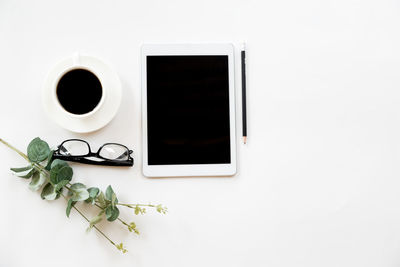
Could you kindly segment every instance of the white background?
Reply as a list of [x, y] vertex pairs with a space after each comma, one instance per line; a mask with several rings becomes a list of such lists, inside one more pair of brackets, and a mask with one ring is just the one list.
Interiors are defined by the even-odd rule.
[[[81, 166], [76, 163], [74, 180], [102, 187], [112, 184], [120, 200], [125, 202], [164, 203], [171, 211], [165, 216], [150, 212], [144, 216], [134, 216], [130, 210], [122, 210], [121, 218], [135, 221], [142, 234], [136, 238], [117, 223], [104, 223], [100, 226], [117, 242], [124, 242], [130, 253], [122, 255], [95, 231], [85, 234], [86, 222], [72, 210], [70, 219], [65, 218], [65, 200], [50, 202], [41, 200], [39, 194], [30, 191], [25, 180], [14, 177], [8, 168], [25, 164], [22, 159], [4, 146], [0, 146], [0, 266], [252, 266], [400, 266], [400, 169], [399, 165], [400, 41], [400, 2], [393, 0], [368, 1], [352, 0], [319, 1], [315, 0], [295, 1], [213, 0], [77, 1], [13, 1], [0, 0], [0, 136], [23, 150], [32, 138], [39, 136], [55, 146], [64, 139], [73, 137], [84, 138], [96, 148], [105, 142], [116, 141], [134, 148], [136, 163], [132, 169]], [[144, 42], [167, 43], [198, 42], [232, 42], [237, 45], [244, 40], [248, 46], [248, 95], [249, 145], [238, 144], [238, 175], [231, 178], [193, 178], [147, 179], [141, 175], [140, 46]], [[92, 134], [77, 135], [62, 129], [47, 118], [41, 106], [41, 89], [46, 73], [61, 59], [76, 51], [97, 56], [114, 66], [122, 81], [123, 101], [117, 116], [108, 126]], [[239, 60], [236, 78], [238, 137], [241, 131]]]

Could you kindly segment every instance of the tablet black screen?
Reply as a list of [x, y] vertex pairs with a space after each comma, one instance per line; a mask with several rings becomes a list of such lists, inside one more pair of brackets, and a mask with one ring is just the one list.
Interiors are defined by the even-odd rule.
[[147, 56], [147, 118], [148, 140], [148, 165], [197, 164], [226, 164], [231, 162], [229, 110], [229, 85], [228, 56], [223, 55], [199, 56]]

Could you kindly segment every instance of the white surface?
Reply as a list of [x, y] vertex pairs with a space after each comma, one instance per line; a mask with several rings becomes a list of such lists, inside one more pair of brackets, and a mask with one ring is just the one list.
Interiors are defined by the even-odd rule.
[[[96, 131], [103, 127], [112, 120], [118, 111], [121, 101], [121, 83], [117, 74], [112, 68], [100, 59], [89, 55], [83, 55], [76, 51], [74, 54], [64, 59], [51, 68], [45, 80], [42, 91], [42, 100], [45, 111], [51, 119], [65, 129], [78, 133], [86, 133]], [[64, 109], [58, 100], [56, 91], [59, 81], [65, 74], [74, 69], [85, 69], [95, 74], [100, 81], [102, 86], [102, 97], [98, 105], [90, 112], [80, 115], [70, 113]]]
[[[1, 0], [0, 5], [0, 113], [1, 137], [23, 149], [33, 137], [40, 136], [55, 146], [65, 138], [79, 137], [86, 139], [95, 147], [105, 142], [117, 141], [135, 148], [135, 167], [131, 169], [96, 168], [76, 165], [74, 180], [104, 188], [111, 182], [120, 200], [162, 203], [170, 207], [169, 215], [151, 214], [134, 218], [143, 235], [139, 237], [129, 236], [121, 226], [106, 226], [105, 230], [117, 241], [123, 241], [131, 253], [123, 256], [95, 232], [85, 234], [86, 223], [73, 211], [69, 220], [65, 216], [65, 203], [60, 199], [55, 204], [41, 200], [38, 194], [30, 192], [25, 181], [12, 176], [7, 168], [25, 163], [16, 154], [1, 145], [0, 224], [0, 266], [12, 266], [209, 266], [400, 266], [400, 144], [400, 75], [400, 3], [394, 0], [278, 1], [233, 0], [109, 1], [31, 1]], [[249, 141], [247, 146], [238, 145], [238, 175], [232, 178], [147, 179], [141, 175], [140, 166], [141, 141], [140, 118], [140, 45], [145, 42], [203, 42], [247, 42]], [[77, 135], [62, 129], [46, 117], [40, 104], [40, 90], [47, 72], [56, 62], [77, 50], [103, 58], [114, 65], [122, 81], [123, 98], [119, 112], [113, 121], [100, 131], [91, 134]], [[131, 213], [122, 211], [123, 218], [130, 218]], [[240, 112], [236, 119], [240, 130]]]
[[[142, 158], [143, 174], [148, 177], [197, 176], [231, 176], [235, 174], [237, 169], [236, 162], [237, 157], [236, 152], [236, 141], [235, 104], [235, 89], [234, 84], [235, 74], [234, 55], [235, 52], [233, 44], [146, 44], [142, 46], [141, 53], [142, 98], [142, 137], [143, 141], [142, 146]], [[149, 165], [148, 160], [147, 115], [147, 57], [153, 55], [224, 55], [228, 56], [229, 90], [229, 113], [230, 135], [230, 154], [231, 162], [228, 164], [213, 164], [157, 165]]]

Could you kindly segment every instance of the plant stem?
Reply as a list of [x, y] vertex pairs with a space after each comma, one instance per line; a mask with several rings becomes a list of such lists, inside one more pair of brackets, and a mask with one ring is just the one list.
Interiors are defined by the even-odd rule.
[[156, 205], [148, 204], [129, 204], [121, 203], [117, 203], [117, 205], [125, 206], [131, 208], [135, 208], [131, 206], [141, 206], [152, 207], [156, 207]]
[[[128, 227], [130, 227], [130, 225], [118, 217], [117, 219], [123, 224]], [[97, 204], [95, 203], [94, 205], [100, 209], [103, 210], [103, 208]]]
[[120, 203], [116, 203], [116, 205], [124, 206], [130, 208], [135, 208], [136, 206], [153, 207], [157, 207], [156, 205], [150, 204], [132, 204]]
[[41, 172], [42, 172], [47, 175], [49, 175], [49, 172], [44, 168], [46, 167], [44, 167], [39, 163], [33, 163], [37, 169]]
[[[2, 143], [17, 153], [27, 161], [31, 163], [27, 155], [22, 152], [4, 140], [0, 138], [0, 142]], [[97, 227], [95, 226], [93, 226], [98, 232], [106, 238], [109, 242], [115, 246], [117, 245], [107, 236]], [[73, 207], [84, 219], [90, 223], [90, 221], [79, 209], [74, 206]], [[39, 167], [39, 171], [44, 172], [47, 174], [48, 174], [44, 169], [44, 168], [41, 164], [33, 163], [38, 169]], [[63, 194], [62, 196], [66, 199], [66, 198]], [[69, 190], [71, 189], [67, 187], [68, 191]]]
[[[100, 230], [97, 226], [93, 225], [94, 228], [113, 245], [116, 246], [116, 244], [106, 235]], [[74, 206], [72, 207], [90, 223], [90, 220], [78, 209]]]
[[124, 221], [119, 218], [117, 218], [120, 222], [129, 227], [129, 224], [128, 224]]
[[[30, 163], [41, 172], [45, 174], [46, 175], [46, 179], [49, 180], [49, 172], [39, 163], [31, 162], [27, 155], [16, 148], [4, 140], [0, 138], [0, 142], [2, 143], [17, 153], [27, 161]], [[113, 245], [118, 249], [121, 250], [109, 237], [100, 230], [97, 226], [93, 225], [94, 228], [105, 238]], [[90, 223], [90, 221], [78, 208], [73, 205], [72, 208], [74, 208], [86, 221]], [[122, 223], [128, 226], [128, 224], [118, 218]], [[71, 191], [71, 187], [65, 186], [69, 191]], [[62, 194], [61, 194], [66, 201], [68, 199]], [[97, 206], [102, 209], [101, 207], [96, 204], [96, 206]], [[123, 251], [124, 253], [127, 251]], [[70, 183], [67, 184], [71, 185]]]
[[[100, 230], [97, 226], [93, 225], [94, 228], [113, 245], [116, 246], [116, 244], [106, 235]], [[88, 218], [74, 206], [72, 207], [90, 223], [90, 219], [89, 221]]]
[[103, 208], [97, 204], [95, 204], [95, 206], [102, 210], [103, 210]]
[[4, 140], [0, 138], [0, 142], [7, 146], [8, 147], [13, 150], [17, 153], [27, 161], [32, 164], [37, 168], [38, 168], [40, 172], [44, 172], [47, 173], [47, 172], [42, 165], [38, 163], [34, 163], [30, 161], [27, 155], [16, 148]]
[[[116, 246], [116, 244], [106, 235], [96, 226], [94, 225], [92, 226], [104, 237], [113, 245]], [[90, 221], [77, 207], [73, 206], [72, 206], [86, 221], [90, 223]], [[67, 199], [64, 195], [60, 194], [65, 198], [63, 199], [67, 200]]]
[[4, 140], [0, 138], [0, 142], [7, 146], [8, 147], [16, 152], [26, 160], [29, 162], [30, 162], [30, 161], [26, 154], [25, 154], [10, 144]]

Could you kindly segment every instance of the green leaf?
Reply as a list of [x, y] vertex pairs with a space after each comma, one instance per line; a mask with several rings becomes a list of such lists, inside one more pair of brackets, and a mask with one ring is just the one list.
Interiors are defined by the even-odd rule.
[[86, 203], [90, 203], [90, 201], [93, 205], [95, 202], [96, 198], [98, 195], [100, 191], [99, 188], [95, 187], [92, 187], [87, 189], [89, 193], [89, 198], [85, 200]]
[[95, 224], [99, 223], [102, 219], [102, 215], [104, 214], [104, 210], [103, 209], [100, 213], [89, 221], [89, 226], [87, 230], [88, 231], [92, 229]]
[[75, 204], [76, 202], [74, 201], [70, 198], [67, 205], [66, 211], [66, 215], [69, 219], [70, 212], [72, 208]]
[[100, 191], [99, 188], [95, 187], [92, 187], [88, 189], [89, 195], [90, 197], [94, 199], [95, 198], [96, 198]]
[[58, 159], [54, 159], [56, 160], [53, 160], [50, 166], [50, 169], [56, 167], [54, 166], [60, 165], [59, 168], [60, 168], [64, 166], [68, 166], [68, 163], [65, 161]]
[[54, 186], [63, 180], [67, 180], [70, 181], [72, 180], [73, 172], [72, 168], [67, 165], [63, 164], [57, 164], [53, 167], [51, 168], [50, 173], [50, 181]]
[[109, 185], [106, 190], [105, 196], [106, 200], [110, 201], [111, 202], [113, 207], [115, 207], [115, 206], [118, 202], [118, 200], [115, 193], [114, 192], [111, 186], [112, 185]]
[[105, 196], [106, 199], [110, 201], [111, 201], [112, 196], [112, 192], [113, 194], [114, 192], [112, 188], [110, 184], [106, 189]]
[[73, 184], [72, 184], [70, 188], [73, 190], [77, 189], [86, 188], [86, 186], [84, 184], [80, 183], [75, 183]]
[[17, 176], [21, 178], [28, 179], [32, 177], [35, 172], [38, 172], [34, 169], [31, 169], [28, 173], [24, 174], [25, 173], [16, 173]]
[[69, 183], [69, 180], [63, 180], [61, 181], [57, 184], [55, 186], [55, 190], [56, 192], [60, 191], [63, 187]]
[[72, 196], [74, 191], [78, 189], [82, 189], [81, 188], [85, 189], [87, 187], [84, 184], [80, 183], [75, 183], [71, 185], [70, 188], [71, 189], [68, 193], [69, 196]]
[[107, 202], [105, 198], [104, 194], [101, 190], [100, 193], [97, 198], [98, 201], [100, 206], [104, 208], [105, 207], [107, 206]]
[[62, 168], [61, 168], [58, 173], [57, 178], [59, 180], [69, 180], [69, 181], [71, 180], [73, 175], [73, 171], [71, 167], [67, 166], [66, 166]]
[[100, 222], [102, 220], [102, 216], [98, 216], [98, 215], [96, 216], [90, 220], [90, 226], [91, 228], [96, 224]]
[[112, 195], [111, 205], [114, 207], [115, 207], [118, 201], [116, 197], [116, 195], [114, 192]]
[[107, 220], [109, 221], [113, 221], [117, 219], [119, 215], [119, 209], [116, 207], [108, 206], [105, 211]]
[[41, 193], [41, 198], [43, 199], [50, 200], [54, 200], [58, 198], [58, 195], [55, 189], [51, 183], [47, 183], [43, 189]]
[[50, 171], [52, 162], [52, 157], [55, 151], [53, 149], [49, 154], [48, 158], [47, 159], [47, 164], [45, 168], [45, 170]]
[[85, 185], [84, 185], [81, 183], [75, 183], [70, 187], [71, 191], [67, 194], [70, 195], [72, 200], [75, 201], [81, 201], [85, 200], [89, 198], [89, 193], [86, 189]]
[[43, 161], [48, 158], [48, 156], [50, 153], [50, 149], [48, 144], [44, 141], [37, 137], [30, 142], [27, 149], [27, 154], [30, 161], [37, 163], [39, 163]]
[[81, 201], [85, 200], [89, 198], [89, 193], [86, 189], [83, 188], [75, 190], [71, 198], [72, 198], [73, 201]]
[[29, 188], [34, 191], [36, 191], [40, 189], [45, 182], [46, 180], [46, 178], [44, 174], [37, 172], [33, 175], [33, 176], [31, 181], [29, 185]]
[[30, 164], [29, 166], [18, 168], [10, 168], [11, 171], [12, 169], [12, 171], [17, 173], [20, 172], [28, 171], [28, 170], [32, 169], [32, 167]]

